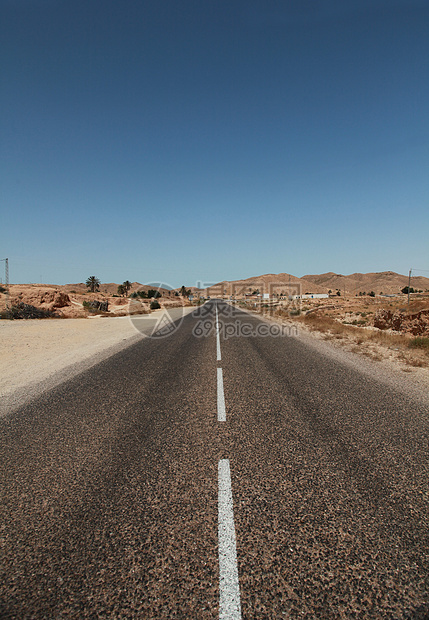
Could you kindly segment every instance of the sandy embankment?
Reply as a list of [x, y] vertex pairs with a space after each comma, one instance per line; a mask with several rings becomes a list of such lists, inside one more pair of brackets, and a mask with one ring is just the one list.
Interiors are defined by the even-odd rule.
[[[134, 326], [129, 317], [111, 318], [27, 320], [6, 321], [0, 320], [0, 415], [7, 414], [31, 398], [73, 376], [115, 353], [121, 349], [145, 337]], [[149, 315], [154, 318], [162, 311], [157, 311]]]

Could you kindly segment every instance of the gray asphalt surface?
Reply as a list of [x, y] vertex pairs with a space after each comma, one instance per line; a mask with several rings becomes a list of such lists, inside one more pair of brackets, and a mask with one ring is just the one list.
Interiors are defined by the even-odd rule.
[[[0, 422], [1, 530], [0, 618], [20, 619], [63, 618], [103, 618], [194, 619], [219, 617], [218, 514], [217, 465], [222, 458], [230, 461], [242, 618], [352, 618], [421, 619], [429, 617], [428, 410], [405, 396], [317, 352], [298, 338], [234, 335], [225, 339], [226, 324], [232, 332], [244, 323], [257, 332], [261, 319], [236, 310], [234, 316], [226, 313], [226, 304], [219, 302], [222, 361], [216, 362], [213, 302], [185, 318], [180, 328], [167, 338], [142, 340], [43, 395]], [[222, 366], [227, 422], [217, 422], [217, 368]], [[203, 334], [197, 338], [193, 332], [198, 325]]]

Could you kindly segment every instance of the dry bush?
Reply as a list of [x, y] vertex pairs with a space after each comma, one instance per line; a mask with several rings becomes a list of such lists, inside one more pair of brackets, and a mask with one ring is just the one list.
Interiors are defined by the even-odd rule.
[[429, 350], [429, 337], [416, 336], [416, 337], [410, 339], [408, 346], [411, 348], [425, 349]]
[[57, 318], [58, 315], [50, 309], [39, 308], [32, 305], [20, 302], [5, 310], [0, 313], [0, 318], [5, 319], [34, 319], [53, 318]]

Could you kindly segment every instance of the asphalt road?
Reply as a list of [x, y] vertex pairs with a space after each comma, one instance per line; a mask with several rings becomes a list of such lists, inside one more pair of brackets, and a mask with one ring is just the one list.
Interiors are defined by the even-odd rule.
[[198, 619], [368, 618], [429, 619], [429, 449], [429, 410], [376, 380], [322, 355], [298, 337], [267, 334], [268, 324], [244, 312], [228, 313], [226, 304], [217, 302], [219, 330], [216, 326], [216, 304], [211, 302], [184, 318], [179, 328], [165, 338], [146, 338], [46, 393], [0, 421], [1, 518], [0, 618], [21, 619], [93, 618]]

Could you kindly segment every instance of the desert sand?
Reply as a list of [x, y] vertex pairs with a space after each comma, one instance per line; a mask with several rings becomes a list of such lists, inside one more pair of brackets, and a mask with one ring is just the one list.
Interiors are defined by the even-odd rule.
[[128, 317], [117, 318], [65, 319], [0, 321], [0, 395], [2, 402], [0, 413], [12, 409], [26, 400], [24, 392], [25, 387], [28, 396], [37, 393], [36, 386], [56, 375], [59, 381], [51, 381], [52, 385], [61, 381], [60, 373], [65, 369], [90, 359], [95, 363], [103, 358], [102, 353], [109, 354], [132, 342], [143, 337], [133, 326]]

